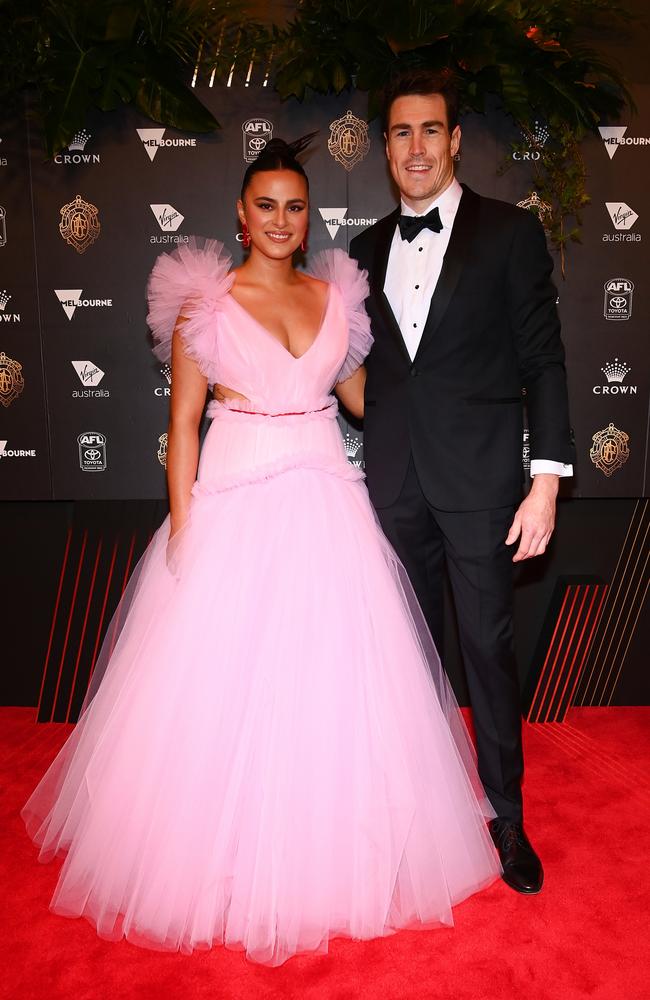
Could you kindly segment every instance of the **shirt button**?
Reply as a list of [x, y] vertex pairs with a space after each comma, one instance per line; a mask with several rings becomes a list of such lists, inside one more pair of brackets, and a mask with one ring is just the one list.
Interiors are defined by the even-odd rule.
[[413, 327], [415, 328], [417, 327], [417, 323], [413, 323]]
[[424, 247], [420, 247], [418, 248], [419, 252], [422, 252], [423, 248]]
[[420, 284], [416, 284], [415, 287], [416, 290], [418, 290], [420, 286], [418, 285]]

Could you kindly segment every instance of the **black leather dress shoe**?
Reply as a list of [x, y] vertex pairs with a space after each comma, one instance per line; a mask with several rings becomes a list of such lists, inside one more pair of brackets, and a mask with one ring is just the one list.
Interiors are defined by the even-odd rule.
[[543, 870], [541, 862], [524, 832], [522, 824], [507, 819], [497, 818], [490, 821], [489, 828], [503, 867], [503, 880], [516, 891], [527, 894], [535, 894], [541, 890], [543, 882]]

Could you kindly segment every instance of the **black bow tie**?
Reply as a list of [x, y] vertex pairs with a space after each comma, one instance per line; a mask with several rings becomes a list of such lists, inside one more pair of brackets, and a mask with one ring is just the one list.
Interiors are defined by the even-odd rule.
[[401, 238], [411, 243], [423, 229], [427, 228], [436, 233], [440, 232], [443, 228], [438, 207], [435, 207], [423, 216], [414, 216], [400, 215], [398, 222]]

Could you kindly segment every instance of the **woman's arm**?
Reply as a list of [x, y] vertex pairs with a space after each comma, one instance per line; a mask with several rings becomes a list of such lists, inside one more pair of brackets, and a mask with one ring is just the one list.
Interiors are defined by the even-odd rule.
[[187, 518], [190, 504], [191, 490], [196, 478], [199, 452], [199, 426], [206, 398], [207, 378], [201, 374], [196, 363], [185, 355], [180, 334], [180, 326], [186, 319], [180, 314], [172, 338], [172, 374], [167, 459], [167, 479], [170, 507], [170, 537], [180, 530]]
[[355, 417], [362, 419], [364, 415], [364, 392], [366, 377], [366, 371], [365, 366], [361, 365], [350, 377], [340, 382], [335, 385], [335, 392], [344, 407]]

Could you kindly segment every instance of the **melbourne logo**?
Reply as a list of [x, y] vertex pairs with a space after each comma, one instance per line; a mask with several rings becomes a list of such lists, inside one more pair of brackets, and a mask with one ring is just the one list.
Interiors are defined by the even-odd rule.
[[632, 301], [634, 285], [630, 279], [622, 278], [609, 279], [605, 284], [604, 316], [607, 321], [625, 321], [631, 318], [632, 312]]
[[532, 129], [523, 133], [524, 142], [528, 145], [528, 149], [524, 150], [520, 149], [513, 151], [512, 155], [512, 159], [518, 161], [538, 161], [541, 157], [541, 152], [545, 146], [550, 136], [550, 132], [547, 126], [536, 120], [533, 125]]
[[7, 409], [20, 395], [24, 388], [24, 380], [22, 374], [22, 365], [15, 360], [7, 356], [4, 352], [0, 352], [0, 404]]
[[645, 146], [650, 145], [650, 137], [626, 137], [627, 126], [599, 126], [599, 132], [604, 143], [606, 151], [611, 161], [620, 146], [626, 145]]
[[108, 308], [113, 306], [112, 299], [82, 299], [82, 289], [67, 289], [54, 291], [68, 319], [72, 319], [77, 308]]
[[36, 458], [36, 449], [12, 449], [8, 448], [8, 440], [0, 440], [0, 459], [15, 458]]
[[95, 431], [82, 432], [77, 439], [79, 450], [79, 460], [81, 470], [85, 472], [101, 472], [105, 471], [107, 467], [106, 448], [106, 437], [103, 433]]
[[330, 136], [328, 140], [328, 151], [348, 172], [365, 157], [370, 147], [370, 141], [368, 133], [368, 125], [365, 121], [354, 116], [349, 110], [345, 115], [330, 124]]
[[341, 226], [356, 226], [356, 227], [373, 225], [378, 219], [354, 218], [347, 218], [347, 208], [319, 208], [319, 212], [325, 224], [331, 239], [334, 240]]
[[136, 130], [147, 154], [152, 163], [160, 147], [179, 147], [183, 148], [192, 147], [196, 147], [197, 143], [195, 138], [180, 137], [164, 138], [165, 128], [138, 128]]
[[590, 458], [592, 462], [605, 476], [609, 477], [624, 465], [629, 457], [629, 435], [615, 427], [612, 422], [607, 427], [594, 434], [592, 438], [593, 443], [590, 450]]
[[6, 212], [3, 206], [0, 205], [0, 247], [6, 246], [7, 241], [6, 218]]
[[99, 237], [101, 228], [98, 215], [98, 208], [92, 204], [84, 200], [80, 195], [76, 195], [74, 201], [64, 205], [60, 210], [61, 219], [59, 230], [62, 238], [80, 254], [84, 253]]
[[7, 306], [12, 296], [5, 290], [0, 291], [0, 323], [5, 322], [9, 323], [13, 322], [17, 323], [20, 322], [20, 313], [13, 313], [7, 310]]
[[245, 162], [250, 163], [254, 161], [265, 147], [272, 137], [273, 131], [273, 124], [269, 121], [263, 118], [253, 118], [246, 121], [242, 124], [243, 142], [243, 156]]
[[73, 139], [67, 148], [67, 152], [58, 153], [54, 158], [54, 162], [58, 164], [96, 164], [100, 163], [100, 155], [96, 153], [85, 153], [85, 146], [91, 138], [91, 134], [82, 129], [74, 135]]
[[593, 393], [599, 395], [636, 395], [638, 386], [624, 383], [625, 379], [632, 369], [624, 362], [620, 362], [616, 357], [613, 362], [607, 362], [601, 369], [606, 379], [606, 384], [593, 386]]

